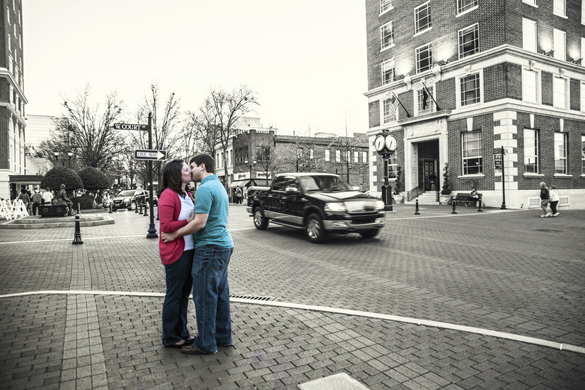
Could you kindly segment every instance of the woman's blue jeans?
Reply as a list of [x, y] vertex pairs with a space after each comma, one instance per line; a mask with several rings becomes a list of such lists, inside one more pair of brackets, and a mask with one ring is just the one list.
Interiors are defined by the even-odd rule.
[[194, 250], [192, 249], [183, 252], [180, 258], [175, 262], [165, 266], [166, 292], [162, 313], [162, 341], [164, 346], [168, 346], [189, 338], [190, 336], [187, 326], [187, 313], [189, 301], [189, 295], [193, 286], [193, 281], [191, 273], [192, 267]]
[[193, 347], [203, 353], [216, 353], [218, 345], [232, 345], [228, 276], [228, 267], [233, 248], [227, 248], [215, 246], [196, 247], [193, 262], [192, 274], [194, 283], [193, 288], [193, 294], [196, 312], [196, 319], [198, 331], [198, 336], [194, 339]]

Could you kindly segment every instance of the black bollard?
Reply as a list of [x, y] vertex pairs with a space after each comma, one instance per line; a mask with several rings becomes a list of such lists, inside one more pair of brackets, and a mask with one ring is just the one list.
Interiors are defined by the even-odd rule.
[[419, 203], [418, 198], [416, 198], [415, 209], [415, 215], [420, 215], [419, 210]]
[[75, 227], [74, 240], [71, 244], [76, 245], [83, 244], [83, 241], [81, 239], [80, 226], [80, 218], [79, 203], [78, 205], [78, 212], [76, 216], [75, 217]]
[[159, 220], [159, 209], [158, 205], [156, 206], [157, 212], [156, 220]]
[[477, 211], [479, 212], [483, 212], [482, 205], [482, 200], [480, 199], [477, 201], [479, 202], [479, 206]]
[[451, 214], [457, 214], [456, 208], [456, 204], [455, 197], [452, 198], [452, 202], [453, 208]]
[[148, 211], [149, 205], [148, 203], [148, 207], [146, 201], [144, 204], [144, 216], [148, 216]]

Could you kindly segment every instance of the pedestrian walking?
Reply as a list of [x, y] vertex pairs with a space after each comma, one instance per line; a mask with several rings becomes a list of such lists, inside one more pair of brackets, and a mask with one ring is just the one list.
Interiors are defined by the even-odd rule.
[[235, 203], [237, 204], [241, 204], [242, 202], [243, 197], [243, 193], [242, 188], [241, 188], [238, 186], [235, 191]]
[[[162, 342], [165, 347], [181, 348], [192, 343], [194, 337], [191, 337], [187, 326], [187, 312], [189, 301], [189, 297], [193, 284], [191, 272], [192, 268], [194, 249], [194, 238], [191, 233], [171, 242], [164, 242], [159, 238], [159, 254], [165, 269], [166, 291], [162, 312]], [[158, 207], [160, 223], [160, 231], [165, 233], [172, 232], [188, 224], [192, 219], [194, 204], [190, 196], [185, 190], [186, 184], [191, 181], [191, 170], [184, 160], [177, 159], [169, 162], [164, 166], [162, 178], [162, 185], [159, 191]]]
[[179, 237], [196, 232], [195, 239], [195, 252], [193, 260], [193, 294], [195, 305], [198, 334], [192, 345], [183, 347], [181, 351], [187, 354], [211, 354], [217, 352], [217, 346], [232, 346], [230, 305], [229, 300], [228, 269], [230, 258], [233, 252], [233, 241], [227, 228], [228, 220], [229, 197], [223, 185], [215, 173], [215, 161], [210, 155], [202, 154], [191, 159], [190, 163], [193, 181], [201, 183], [198, 189], [195, 204], [195, 218], [189, 224], [173, 233], [161, 233], [164, 242], [170, 242]]
[[42, 204], [42, 196], [39, 191], [37, 188], [32, 196], [32, 215], [38, 215], [38, 212], [39, 208]]
[[541, 218], [548, 217], [552, 215], [548, 208], [548, 205], [550, 201], [550, 193], [548, 188], [547, 187], [545, 182], [541, 182], [540, 185], [540, 190], [541, 208], [543, 211], [543, 215], [542, 213]]
[[22, 200], [23, 203], [26, 211], [30, 213], [29, 206], [31, 202], [30, 201], [30, 196], [28, 191], [26, 188], [22, 188], [21, 190], [21, 194], [18, 199]]
[[555, 185], [551, 185], [551, 188], [549, 192], [550, 194], [550, 206], [553, 218], [559, 215], [560, 214], [557, 210], [557, 206], [558, 204], [560, 199], [559, 194], [557, 190]]

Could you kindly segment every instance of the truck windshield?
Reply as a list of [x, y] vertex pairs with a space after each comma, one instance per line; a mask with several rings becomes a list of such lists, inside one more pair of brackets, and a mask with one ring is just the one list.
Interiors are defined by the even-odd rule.
[[123, 197], [130, 197], [134, 195], [135, 191], [133, 190], [124, 190], [126, 191], [122, 191], [116, 196]]
[[349, 186], [338, 177], [334, 176], [306, 176], [299, 178], [305, 192], [313, 191], [332, 192], [337, 192], [350, 191]]

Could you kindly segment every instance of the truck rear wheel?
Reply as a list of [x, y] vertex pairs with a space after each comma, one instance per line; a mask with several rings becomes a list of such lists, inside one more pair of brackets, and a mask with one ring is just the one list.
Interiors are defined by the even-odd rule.
[[305, 228], [306, 235], [310, 242], [315, 243], [319, 243], [323, 242], [326, 238], [327, 234], [324, 227], [321, 217], [315, 213], [311, 214], [307, 217], [305, 225], [306, 229]]
[[254, 210], [254, 219], [253, 217], [255, 227], [259, 230], [265, 230], [267, 227], [269, 222], [268, 218], [265, 217], [263, 210], [261, 207], [257, 206]]
[[380, 229], [372, 229], [366, 231], [360, 232], [361, 236], [366, 239], [373, 238], [378, 235]]

